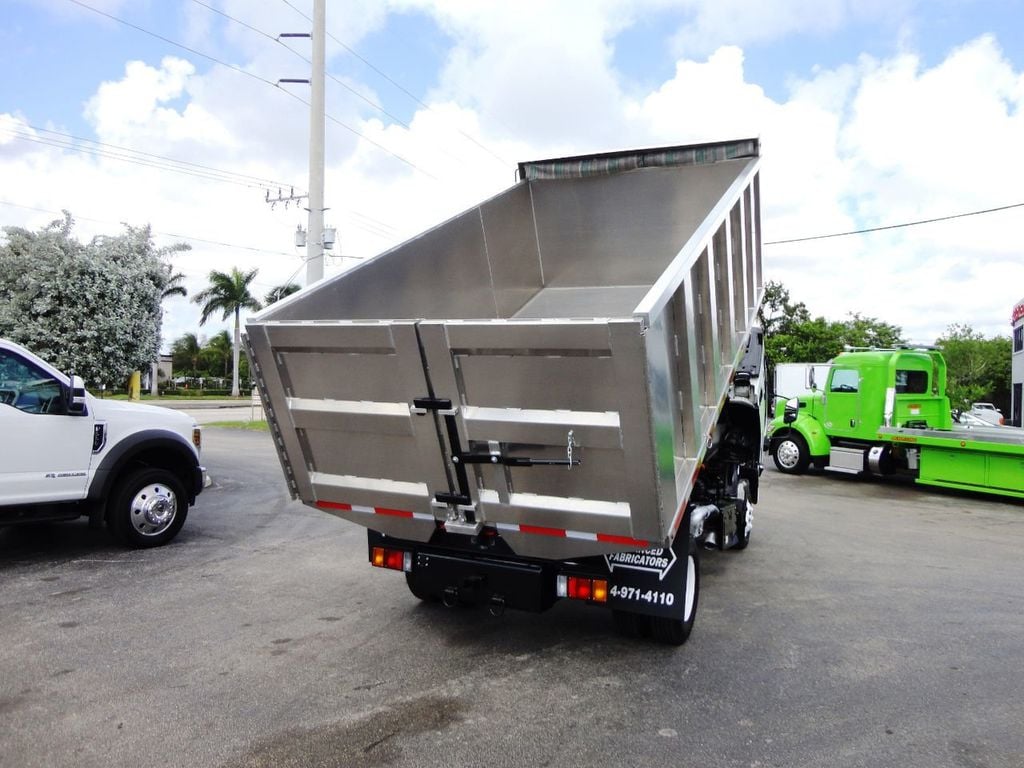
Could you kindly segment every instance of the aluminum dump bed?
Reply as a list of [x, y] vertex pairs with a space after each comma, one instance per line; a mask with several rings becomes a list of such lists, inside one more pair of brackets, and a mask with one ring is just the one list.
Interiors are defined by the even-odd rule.
[[440, 524], [455, 533], [497, 532], [520, 556], [561, 559], [661, 546], [672, 540], [749, 334], [762, 294], [758, 140], [624, 152], [521, 164], [518, 184], [400, 246], [279, 302], [247, 322], [247, 344], [290, 489], [303, 502], [383, 533], [413, 541], [427, 541]]

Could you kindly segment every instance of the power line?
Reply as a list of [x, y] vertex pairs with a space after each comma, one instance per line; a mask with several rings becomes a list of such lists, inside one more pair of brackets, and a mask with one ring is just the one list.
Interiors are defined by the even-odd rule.
[[[280, 45], [308, 65], [312, 65], [312, 61], [283, 43], [280, 39], [206, 3], [201, 0], [191, 0], [196, 4], [209, 10], [232, 22], [244, 27]], [[328, 72], [326, 76], [338, 84], [388, 118], [409, 130], [410, 126], [396, 116], [392, 115], [383, 107], [359, 92], [340, 79]]]
[[[16, 138], [26, 141], [66, 149], [96, 157], [119, 160], [132, 164], [180, 173], [208, 180], [222, 181], [252, 188], [278, 188], [292, 186], [281, 182], [235, 172], [124, 147], [23, 123], [21, 125], [39, 134], [50, 134], [41, 136], [14, 127], [0, 126], [0, 130], [6, 130]], [[93, 146], [83, 146], [75, 144], [76, 140]]]
[[[248, 29], [281, 46], [306, 64], [312, 67], [312, 61], [284, 43], [280, 37], [276, 37], [208, 4], [202, 0], [191, 0], [196, 4], [213, 12], [230, 21]], [[408, 130], [412, 130], [411, 126], [400, 118], [388, 111], [381, 105], [366, 96], [330, 72], [325, 72], [326, 77], [334, 82], [390, 120]], [[364, 134], [360, 133], [329, 115], [325, 116], [347, 129], [356, 133], [385, 151], [390, 151], [369, 139]], [[465, 163], [464, 159], [454, 155], [442, 147], [436, 147], [439, 151], [458, 162]]]
[[276, 88], [277, 84], [248, 71], [212, 56], [189, 47], [137, 25], [96, 8], [85, 3], [80, 0], [68, 0], [68, 1], [85, 9], [132, 28], [149, 36], [153, 37], [173, 46], [189, 52], [244, 75]]
[[[157, 231], [151, 229], [151, 234], [177, 238], [224, 247], [271, 255], [295, 256], [295, 254], [282, 251], [276, 251], [224, 242], [183, 234]], [[55, 215], [60, 215], [64, 212], [31, 206], [0, 200], [1, 205]], [[101, 224], [123, 224], [123, 222], [116, 222], [82, 216], [73, 216], [74, 219]]]
[[[438, 177], [430, 173], [404, 157], [390, 150], [361, 132], [329, 114], [325, 114], [325, 118], [359, 137], [365, 141], [378, 148], [415, 170], [428, 177], [436, 181], [439, 181]], [[295, 94], [282, 88], [281, 91], [308, 107], [310, 107], [310, 102]]]
[[[354, 49], [328, 31], [327, 36], [355, 58], [392, 85], [420, 106], [429, 111], [434, 111], [432, 107], [425, 103], [414, 94], [393, 79]], [[479, 148], [507, 167], [513, 164], [493, 151], [469, 134], [454, 126], [450, 127]], [[281, 1], [302, 17], [311, 22], [311, 18], [299, 9], [288, 0]]]
[[921, 225], [992, 213], [1016, 208], [1024, 207], [1024, 202], [1008, 205], [933, 218], [877, 227], [834, 233], [764, 242], [764, 245], [772, 245], [794, 243], [856, 235]]
[[183, 174], [210, 181], [218, 181], [236, 184], [251, 188], [261, 188], [265, 186], [211, 174], [192, 171], [186, 169], [122, 156], [87, 147], [80, 147], [73, 144], [43, 137], [34, 137], [30, 134], [20, 134], [13, 132], [16, 139], [69, 150], [96, 157], [119, 160], [134, 165]]
[[[309, 107], [309, 103], [282, 88], [278, 84], [239, 67], [177, 42], [166, 37], [91, 6], [79, 0], [67, 0], [72, 3], [86, 9], [188, 52], [201, 57], [270, 86], [297, 99]], [[410, 161], [398, 155], [354, 128], [346, 124], [342, 121], [330, 115], [325, 115], [330, 120], [415, 169], [436, 180], [438, 178], [420, 168]]]
[[[152, 234], [168, 237], [178, 238], [201, 243], [270, 255], [295, 257], [295, 253], [283, 251], [277, 251], [231, 243], [185, 234], [166, 232], [151, 229]], [[401, 235], [395, 229], [384, 223], [356, 211], [346, 211], [348, 213], [366, 220], [366, 223], [355, 220], [351, 222], [354, 227], [385, 240], [390, 240]], [[55, 215], [62, 215], [63, 211], [42, 208], [0, 200], [1, 205]], [[74, 219], [101, 224], [114, 225], [120, 225], [124, 223], [75, 215]]]

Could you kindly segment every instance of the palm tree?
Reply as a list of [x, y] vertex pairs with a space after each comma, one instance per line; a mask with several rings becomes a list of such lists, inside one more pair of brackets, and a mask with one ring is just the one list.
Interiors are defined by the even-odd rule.
[[184, 273], [173, 273], [173, 267], [169, 264], [164, 264], [166, 271], [167, 277], [162, 290], [161, 299], [165, 299], [172, 296], [187, 296], [187, 290], [182, 284], [185, 278]]
[[221, 369], [226, 379], [233, 355], [232, 340], [227, 330], [222, 330], [208, 340], [203, 349], [203, 353], [214, 363]]
[[[166, 274], [166, 279], [161, 290], [161, 301], [172, 296], [179, 296], [183, 297], [187, 296], [187, 290], [182, 284], [185, 278], [183, 273], [174, 273], [172, 265], [164, 263], [162, 266]], [[154, 396], [158, 396], [159, 353], [158, 349], [158, 359], [153, 361], [151, 365], [150, 393]]]
[[289, 282], [284, 284], [277, 286], [267, 293], [264, 299], [264, 304], [269, 305], [301, 290], [301, 286], [293, 282]]
[[239, 396], [240, 317], [241, 309], [257, 310], [261, 308], [261, 303], [251, 294], [249, 287], [258, 272], [258, 268], [244, 274], [234, 267], [229, 274], [214, 270], [209, 273], [210, 286], [193, 296], [193, 302], [202, 305], [200, 325], [204, 325], [211, 315], [218, 311], [222, 312], [222, 319], [226, 320], [232, 314], [234, 314], [233, 367], [232, 378], [232, 396]]
[[171, 352], [174, 366], [179, 366], [183, 369], [189, 371], [190, 375], [195, 375], [198, 368], [202, 350], [196, 334], [190, 332], [184, 334], [172, 343]]

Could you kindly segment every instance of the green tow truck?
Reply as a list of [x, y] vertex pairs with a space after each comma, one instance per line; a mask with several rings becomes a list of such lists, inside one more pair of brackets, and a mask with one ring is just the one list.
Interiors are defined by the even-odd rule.
[[1007, 427], [977, 428], [954, 424], [946, 391], [946, 364], [940, 352], [930, 348], [873, 350], [846, 351], [832, 360], [824, 387], [780, 403], [766, 432], [765, 445], [781, 473], [800, 474], [811, 465], [839, 472], [907, 476], [922, 484], [1024, 498], [1024, 430]]

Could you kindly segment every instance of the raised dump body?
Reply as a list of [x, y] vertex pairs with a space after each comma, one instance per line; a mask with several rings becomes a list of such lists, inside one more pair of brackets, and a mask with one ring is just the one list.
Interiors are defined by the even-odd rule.
[[[700, 468], [726, 436], [718, 417], [728, 399], [745, 400], [752, 414], [731, 432], [732, 477], [724, 481], [735, 499], [740, 473], [756, 497], [761, 417], [759, 333], [747, 354], [762, 287], [757, 139], [638, 151], [520, 164], [520, 181], [503, 193], [363, 264], [281, 301], [247, 322], [247, 342], [290, 488], [303, 502], [408, 543], [496, 540], [510, 557], [558, 561], [670, 546], [689, 508]], [[732, 384], [746, 354], [745, 372]]]

